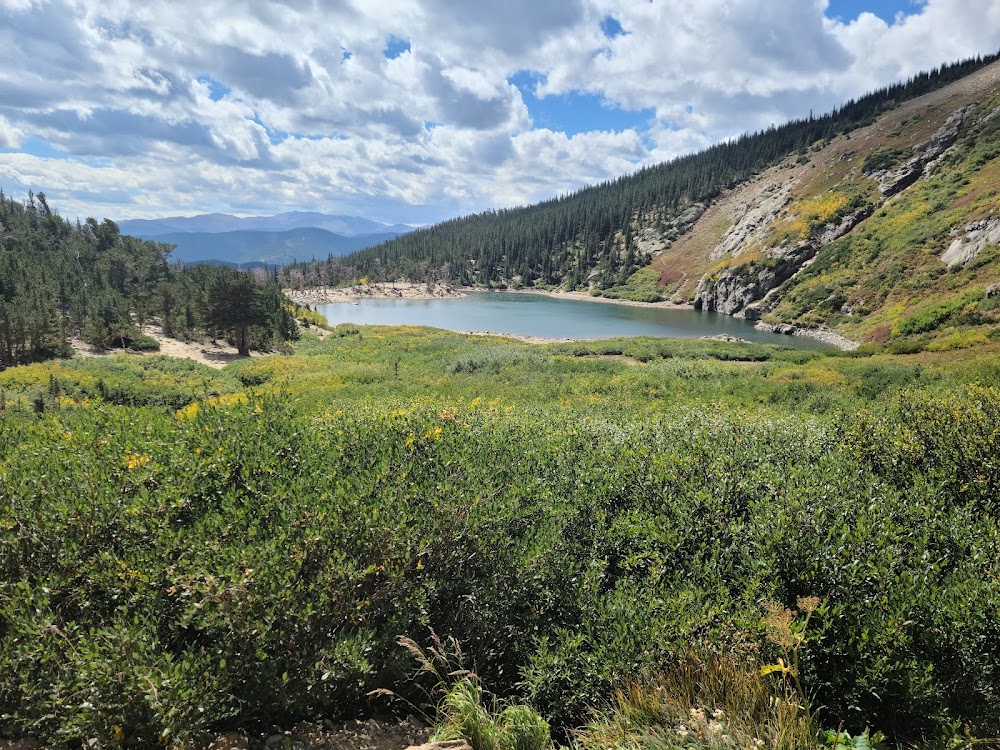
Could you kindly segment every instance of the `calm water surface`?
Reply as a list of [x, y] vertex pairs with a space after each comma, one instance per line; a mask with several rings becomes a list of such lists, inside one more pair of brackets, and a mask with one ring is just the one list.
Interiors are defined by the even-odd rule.
[[807, 349], [827, 348], [813, 339], [757, 331], [751, 322], [715, 313], [683, 309], [655, 308], [561, 299], [538, 295], [491, 292], [473, 292], [462, 298], [422, 300], [379, 299], [361, 300], [358, 304], [340, 303], [321, 305], [317, 308], [332, 324], [351, 323], [362, 325], [420, 325], [455, 331], [486, 331], [539, 337], [574, 339], [599, 339], [640, 336], [687, 338], [727, 334], [748, 340]]

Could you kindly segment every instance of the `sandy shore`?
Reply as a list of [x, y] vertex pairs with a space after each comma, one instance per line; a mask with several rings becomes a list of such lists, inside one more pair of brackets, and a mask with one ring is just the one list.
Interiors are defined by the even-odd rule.
[[457, 287], [447, 284], [436, 284], [429, 290], [426, 284], [396, 281], [382, 284], [346, 287], [316, 287], [303, 290], [283, 290], [289, 299], [300, 305], [309, 305], [354, 302], [364, 299], [432, 299], [465, 297], [470, 292], [493, 292], [547, 296], [552, 298], [644, 307], [685, 309], [690, 305], [669, 301], [649, 303], [592, 296], [585, 292], [537, 289], [533, 288], [488, 290], [474, 287]]
[[290, 300], [299, 305], [310, 305], [358, 302], [363, 299], [436, 299], [465, 297], [465, 290], [446, 284], [436, 284], [429, 288], [426, 284], [406, 282], [388, 282], [383, 284], [346, 287], [316, 287], [303, 290], [282, 290]]
[[527, 343], [536, 344], [544, 344], [563, 343], [577, 341], [592, 341], [588, 339], [561, 338], [545, 337], [540, 337], [509, 333], [489, 331], [471, 330], [467, 331], [457, 331], [460, 333], [477, 336], [485, 336], [511, 339]]
[[588, 293], [575, 291], [549, 290], [529, 288], [521, 289], [491, 290], [505, 293], [539, 295], [559, 299], [563, 299], [640, 307], [655, 308], [690, 309], [690, 305], [669, 301], [664, 301], [652, 303], [608, 298], [595, 296]]

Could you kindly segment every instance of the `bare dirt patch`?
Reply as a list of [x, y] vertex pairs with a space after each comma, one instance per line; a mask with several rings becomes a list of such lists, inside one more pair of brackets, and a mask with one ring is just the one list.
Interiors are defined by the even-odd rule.
[[[246, 358], [239, 354], [236, 348], [223, 341], [183, 341], [167, 336], [159, 325], [147, 325], [141, 332], [155, 339], [160, 345], [159, 352], [137, 352], [126, 350], [128, 354], [138, 357], [153, 355], [162, 355], [193, 360], [213, 368], [220, 369], [233, 361]], [[122, 351], [121, 349], [95, 349], [79, 339], [71, 340], [75, 356], [89, 357], [102, 356], [110, 356]], [[261, 356], [260, 353], [254, 352], [250, 356]]]
[[356, 303], [364, 299], [431, 299], [461, 297], [466, 295], [460, 289], [448, 284], [427, 284], [397, 281], [375, 284], [357, 285], [349, 287], [319, 287], [301, 290], [284, 290], [284, 294], [294, 303], [300, 305], [310, 305], [340, 303]]

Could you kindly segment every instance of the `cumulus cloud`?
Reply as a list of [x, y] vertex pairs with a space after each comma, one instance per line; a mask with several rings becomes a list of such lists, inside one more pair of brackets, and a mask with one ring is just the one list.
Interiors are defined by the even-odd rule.
[[4, 117], [0, 115], [0, 148], [16, 148], [20, 146], [23, 134], [20, 130], [16, 128]]
[[[872, 14], [832, 21], [825, 0], [512, 0], [502, 3], [461, 3], [450, 0], [317, 0], [313, 2], [210, 0], [140, 3], [133, 0], [0, 0], [0, 47], [6, 51], [0, 81], [0, 156], [0, 187], [41, 189], [67, 213], [121, 218], [217, 210], [259, 213], [296, 208], [360, 213], [390, 221], [434, 221], [457, 213], [539, 200], [707, 146], [714, 141], [832, 107], [851, 97], [943, 62], [1000, 48], [1000, 0], [926, 0], [889, 24]], [[577, 132], [571, 108], [532, 121], [534, 99], [580, 92], [637, 115], [633, 127]], [[529, 103], [511, 80], [518, 71], [527, 71], [535, 85]], [[42, 142], [48, 149], [18, 153]]]

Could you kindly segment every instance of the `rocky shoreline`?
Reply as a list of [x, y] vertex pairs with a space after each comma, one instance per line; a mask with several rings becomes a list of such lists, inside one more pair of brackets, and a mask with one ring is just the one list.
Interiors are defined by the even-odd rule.
[[774, 333], [812, 338], [839, 349], [847, 351], [852, 351], [858, 349], [860, 344], [829, 329], [823, 328], [811, 329], [803, 328], [786, 323], [772, 324], [759, 322], [754, 326], [758, 330]]
[[285, 295], [294, 303], [303, 306], [308, 305], [313, 306], [323, 304], [356, 303], [364, 299], [426, 299], [457, 298], [466, 296], [464, 291], [449, 284], [420, 284], [409, 282], [387, 282], [383, 284], [370, 284], [347, 287], [317, 287], [301, 290], [284, 290]]

